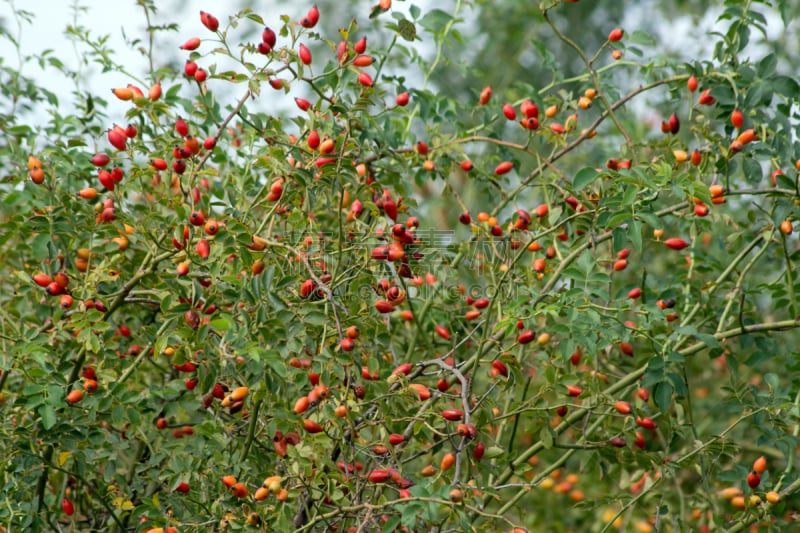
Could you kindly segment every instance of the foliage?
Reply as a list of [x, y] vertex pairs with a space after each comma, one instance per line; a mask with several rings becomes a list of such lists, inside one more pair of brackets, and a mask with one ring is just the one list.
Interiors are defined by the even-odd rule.
[[[798, 86], [772, 52], [755, 55], [753, 43], [766, 33], [767, 6], [757, 1], [724, 3], [714, 39], [713, 59], [680, 62], [660, 53], [662, 44], [636, 27], [618, 33], [573, 16], [588, 3], [551, 1], [512, 8], [538, 25], [535, 46], [551, 75], [547, 82], [491, 80], [450, 92], [434, 88], [454, 65], [466, 73], [508, 67], [497, 54], [490, 65], [468, 62], [463, 1], [452, 10], [347, 5], [347, 27], [336, 33], [308, 7], [278, 17], [253, 11], [192, 15], [191, 23], [162, 22], [153, 1], [141, 0], [149, 35], [130, 41], [148, 57], [149, 72], [131, 72], [101, 36], [74, 24], [69, 31], [96, 66], [129, 76], [132, 85], [101, 95], [83, 91], [80, 78], [50, 50], [36, 60], [76, 83], [72, 96], [44, 91], [19, 68], [3, 62], [0, 233], [0, 369], [2, 529], [39, 531], [478, 530], [628, 531], [741, 530], [761, 523], [785, 529], [797, 500], [798, 368], [793, 347], [799, 336], [796, 221], [800, 146], [795, 138]], [[172, 65], [152, 36], [180, 46], [186, 64]], [[125, 115], [111, 113], [113, 98], [128, 102]], [[21, 25], [33, 14], [16, 10]]]

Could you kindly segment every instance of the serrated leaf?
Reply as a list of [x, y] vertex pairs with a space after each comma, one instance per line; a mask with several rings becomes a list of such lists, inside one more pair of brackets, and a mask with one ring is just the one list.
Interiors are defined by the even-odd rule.
[[545, 449], [551, 449], [554, 443], [554, 439], [552, 431], [548, 425], [546, 425], [539, 431], [539, 437], [541, 442]]
[[168, 345], [168, 337], [164, 336], [159, 336], [154, 345], [154, 354], [161, 354]]
[[578, 171], [573, 179], [573, 186], [576, 191], [580, 191], [595, 180], [599, 174], [599, 173], [595, 168], [591, 167], [584, 167]]
[[426, 14], [420, 21], [420, 25], [427, 30], [433, 33], [436, 33], [444, 29], [449, 22], [453, 19], [453, 16], [446, 12], [440, 9], [433, 9]]
[[672, 395], [674, 391], [672, 384], [668, 381], [661, 381], [655, 385], [653, 393], [654, 402], [661, 412], [664, 413], [668, 411], [672, 403]]
[[633, 205], [638, 191], [637, 187], [628, 186], [624, 189], [621, 203], [623, 207], [628, 207]]
[[760, 163], [754, 159], [748, 158], [743, 160], [743, 170], [745, 178], [748, 183], [755, 184], [759, 183], [762, 179], [762, 168]]
[[226, 331], [230, 329], [231, 325], [230, 321], [225, 318], [219, 318], [211, 321], [210, 324], [211, 328], [222, 331]]
[[131, 500], [127, 500], [122, 497], [115, 497], [112, 501], [112, 505], [117, 508], [123, 510], [133, 510], [135, 507]]
[[660, 229], [663, 225], [660, 219], [655, 215], [651, 213], [645, 212], [639, 212], [635, 214], [637, 218], [642, 220], [654, 229]]
[[505, 454], [507, 452], [504, 448], [497, 446], [491, 446], [486, 449], [484, 456], [488, 459], [491, 459], [499, 457]]
[[405, 40], [411, 42], [415, 40], [417, 32], [414, 23], [406, 19], [404, 19], [399, 21], [398, 26], [398, 34]]
[[305, 315], [304, 320], [306, 323], [315, 326], [322, 326], [329, 320], [325, 314], [319, 312], [313, 311]]
[[774, 391], [779, 388], [779, 379], [777, 375], [773, 373], [766, 373], [764, 376], [764, 380], [770, 387]]
[[683, 326], [673, 326], [674, 331], [680, 334], [689, 336], [693, 336], [697, 334], [697, 330], [695, 326], [689, 325]]
[[718, 340], [713, 335], [707, 334], [701, 334], [699, 333], [694, 335], [696, 338], [710, 348], [716, 348], [720, 346]]
[[388, 520], [383, 525], [381, 530], [385, 533], [395, 531], [395, 530], [402, 520], [402, 516], [395, 515]]
[[33, 253], [33, 257], [37, 258], [41, 258], [47, 256], [47, 247], [50, 241], [50, 234], [43, 233], [33, 238], [31, 244], [31, 248]]
[[86, 347], [87, 351], [94, 353], [98, 353], [101, 348], [100, 338], [96, 335], [92, 334], [89, 338]]
[[257, 14], [253, 13], [248, 13], [245, 17], [261, 25], [265, 25], [262, 17]]
[[628, 229], [628, 236], [630, 240], [632, 245], [637, 252], [641, 252], [642, 248], [642, 225], [638, 220], [634, 219], [630, 221]]
[[771, 76], [775, 72], [777, 65], [777, 59], [776, 54], [772, 53], [763, 58], [759, 63], [757, 67], [757, 72], [760, 78], [767, 78]]
[[120, 425], [125, 419], [126, 411], [123, 406], [117, 405], [112, 409], [111, 416], [112, 423], [116, 425]]
[[787, 76], [776, 76], [770, 80], [770, 85], [774, 91], [788, 98], [796, 98], [800, 92], [800, 85], [793, 79]]
[[55, 425], [56, 421], [56, 412], [54, 406], [49, 404], [45, 404], [39, 407], [38, 411], [42, 419], [42, 425], [45, 430], [49, 430]]

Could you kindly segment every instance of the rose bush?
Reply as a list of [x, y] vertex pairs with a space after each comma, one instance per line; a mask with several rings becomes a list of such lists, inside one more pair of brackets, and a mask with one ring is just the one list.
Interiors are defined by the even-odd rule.
[[[0, 521], [8, 531], [377, 531], [541, 531], [668, 531], [788, 527], [797, 498], [798, 405], [796, 236], [800, 146], [795, 139], [797, 82], [785, 74], [774, 53], [757, 54], [748, 44], [767, 25], [762, 2], [727, 2], [712, 59], [684, 64], [659, 54], [659, 44], [635, 28], [603, 28], [599, 47], [586, 48], [581, 39], [597, 27], [564, 27], [562, 20], [576, 2], [546, 2], [526, 8], [568, 58], [537, 49], [552, 79], [466, 87], [467, 98], [450, 97], [431, 82], [443, 66], [471, 67], [444, 50], [469, 48], [462, 30], [471, 6], [402, 10], [383, 0], [377, 6], [347, 5], [349, 25], [337, 32], [324, 29], [331, 4], [289, 9], [286, 16], [212, 6], [181, 25], [157, 25], [154, 3], [140, 1], [149, 23], [148, 72], [131, 72], [100, 39], [72, 28], [94, 62], [131, 80], [108, 95], [76, 91], [71, 104], [4, 64], [2, 201], [0, 205], [2, 454]], [[580, 63], [581, 74], [565, 77], [560, 62]], [[49, 53], [46, 68], [74, 75]], [[181, 53], [179, 65], [151, 37]]]

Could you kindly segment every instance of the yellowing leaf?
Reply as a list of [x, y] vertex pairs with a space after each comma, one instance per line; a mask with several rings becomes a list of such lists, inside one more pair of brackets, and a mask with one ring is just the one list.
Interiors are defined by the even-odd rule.
[[112, 505], [117, 508], [123, 510], [133, 510], [135, 507], [131, 500], [127, 500], [122, 497], [115, 497], [112, 501]]
[[66, 452], [61, 452], [58, 457], [58, 464], [59, 466], [63, 466], [67, 461], [71, 455], [71, 452], [68, 452], [64, 451]]

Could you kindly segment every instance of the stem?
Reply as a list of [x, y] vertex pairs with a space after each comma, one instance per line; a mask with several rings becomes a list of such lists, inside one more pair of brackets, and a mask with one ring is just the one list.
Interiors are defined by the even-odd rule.
[[462, 5], [462, 0], [457, 0], [453, 10], [451, 19], [447, 22], [440, 35], [435, 58], [424, 78], [423, 85], [423, 89], [426, 89], [431, 76], [441, 60], [447, 34], [448, 34], [453, 26], [457, 21], [457, 17]]
[[247, 439], [240, 455], [240, 463], [244, 463], [254, 440], [258, 418], [259, 411], [263, 403], [263, 398], [257, 401], [253, 408], [253, 412], [249, 415], [250, 419], [248, 430]]
[[[513, 445], [516, 434], [518, 427], [519, 419], [521, 418], [521, 414], [515, 417], [510, 437], [508, 443], [508, 453], [512, 453], [513, 449]], [[529, 376], [525, 384], [521, 398], [520, 404], [524, 403], [526, 398], [529, 387], [532, 381], [532, 377]]]
[[594, 87], [605, 108], [606, 111], [624, 138], [632, 154], [635, 156], [634, 144], [632, 139], [614, 112], [614, 109], [606, 97], [595, 72], [592, 66], [592, 62], [578, 45], [568, 37], [562, 33], [548, 16], [546, 11], [540, 9], [541, 13], [548, 24], [560, 40], [576, 51], [586, 66]]
[[[734, 294], [741, 291], [741, 287], [744, 281], [745, 276], [758, 260], [766, 251], [770, 243], [770, 239], [767, 239], [764, 245], [745, 266], [741, 272], [734, 287], [730, 292], [730, 297], [726, 306], [719, 320], [718, 331], [722, 330], [727, 319], [727, 316], [732, 308], [733, 304], [736, 300], [733, 298]], [[763, 237], [759, 235], [752, 244], [759, 242]], [[748, 251], [754, 247], [752, 246], [748, 247]]]
[[[215, 135], [215, 139], [219, 139], [227, 126], [231, 121], [239, 112], [247, 101], [252, 96], [252, 92], [248, 89], [231, 111], [220, 124]], [[193, 184], [199, 172], [211, 156], [213, 151], [208, 150], [203, 155], [194, 166], [191, 173], [189, 183]]]
[[150, 11], [146, 2], [141, 2], [140, 4], [143, 9], [145, 15], [147, 32], [148, 32], [148, 43], [147, 56], [149, 67], [149, 72], [152, 74], [155, 70], [153, 59], [154, 34], [155, 30], [152, 24], [150, 16]]
[[[49, 470], [49, 466], [53, 456], [54, 448], [51, 444], [46, 448], [42, 457], [43, 467], [43, 471], [38, 480], [36, 490], [36, 498], [37, 506], [36, 504], [37, 514], [41, 513], [44, 505], [44, 494], [47, 482]], [[38, 522], [35, 522], [35, 527], [34, 531], [38, 531]]]
[[783, 253], [786, 264], [786, 275], [787, 281], [786, 285], [789, 292], [790, 301], [792, 310], [792, 316], [798, 316], [798, 306], [794, 286], [792, 269], [793, 271], [792, 263], [787, 246], [786, 234], [785, 236], [782, 232], [781, 235], [783, 246]]
[[[759, 234], [754, 240], [749, 243], [747, 247], [738, 254], [715, 280], [711, 284], [707, 289], [707, 293], [709, 298], [722, 286], [722, 282], [735, 270], [740, 262], [760, 243], [763, 236]], [[687, 325], [701, 308], [700, 303], [697, 303], [684, 319], [681, 322], [681, 326]], [[721, 319], [720, 324], [724, 323]], [[680, 342], [676, 344], [680, 346]]]

